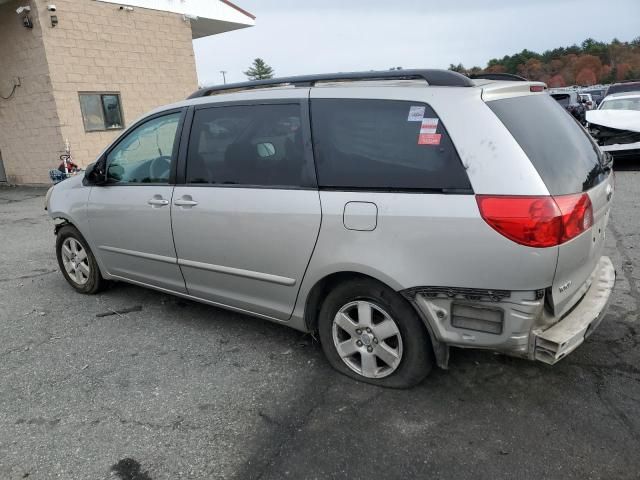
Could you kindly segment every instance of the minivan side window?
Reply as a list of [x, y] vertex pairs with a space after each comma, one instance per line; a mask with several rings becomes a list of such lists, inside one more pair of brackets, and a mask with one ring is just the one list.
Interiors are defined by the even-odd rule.
[[131, 132], [111, 150], [107, 156], [107, 177], [108, 183], [158, 183], [165, 184], [169, 183], [171, 164], [174, 153], [176, 134], [182, 113], [177, 112], [152, 119], [137, 127]]
[[190, 137], [187, 162], [186, 181], [191, 184], [235, 185], [285, 187], [313, 187], [315, 182], [312, 160], [305, 154], [300, 104], [262, 104], [225, 106], [202, 109], [195, 112]]
[[465, 170], [453, 144], [442, 123], [431, 107], [423, 103], [387, 100], [339, 99], [313, 99], [311, 104], [312, 132], [319, 186], [326, 188], [349, 189], [408, 190], [424, 191], [449, 189], [471, 194], [471, 186]]

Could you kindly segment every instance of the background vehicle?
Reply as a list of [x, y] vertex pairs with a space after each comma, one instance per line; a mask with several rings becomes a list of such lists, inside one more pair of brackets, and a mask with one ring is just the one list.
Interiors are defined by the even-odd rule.
[[577, 91], [563, 90], [564, 91], [558, 91], [550, 92], [551, 97], [554, 99], [582, 124], [585, 124], [586, 120], [586, 108]]
[[106, 280], [121, 280], [283, 323], [303, 331], [317, 331], [328, 362], [345, 375], [384, 387], [408, 387], [422, 381], [434, 363], [446, 367], [449, 347], [483, 348], [553, 364], [575, 349], [600, 323], [616, 277], [610, 260], [601, 254], [613, 190], [610, 169], [589, 137], [536, 82], [472, 80], [453, 72], [436, 70], [405, 70], [283, 78], [201, 89], [188, 100], [156, 110], [125, 131], [87, 171], [86, 179], [70, 179], [53, 188], [48, 198], [48, 213], [58, 220], [56, 253], [64, 276], [77, 291], [95, 294]]
[[609, 95], [602, 102], [598, 110], [587, 112], [587, 118], [590, 133], [600, 146], [602, 150], [608, 152], [616, 158], [640, 158], [640, 92], [620, 93]]
[[600, 103], [604, 97], [605, 89], [606, 88], [598, 88], [596, 89], [588, 89], [582, 90], [582, 93], [587, 93], [591, 95], [592, 99], [595, 103], [596, 108]]
[[585, 107], [586, 110], [592, 110], [596, 108], [596, 104], [593, 99], [591, 95], [592, 94], [584, 93], [580, 93], [578, 94], [579, 96], [581, 101]]
[[627, 82], [616, 83], [609, 86], [605, 94], [605, 97], [614, 94], [629, 92], [640, 92], [640, 81], [625, 81]]

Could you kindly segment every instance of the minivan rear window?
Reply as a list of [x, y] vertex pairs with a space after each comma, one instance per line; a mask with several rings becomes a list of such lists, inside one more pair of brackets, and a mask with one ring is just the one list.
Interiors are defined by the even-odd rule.
[[388, 100], [344, 99], [313, 99], [311, 103], [312, 129], [319, 186], [325, 188], [352, 189], [442, 191], [449, 193], [473, 193], [464, 167], [444, 126], [432, 108], [424, 103]]
[[527, 155], [547, 187], [551, 195], [562, 195], [586, 191], [598, 184], [604, 179], [605, 174], [601, 161], [601, 155], [598, 148], [578, 122], [549, 95], [542, 94], [515, 97], [486, 102], [509, 131]]

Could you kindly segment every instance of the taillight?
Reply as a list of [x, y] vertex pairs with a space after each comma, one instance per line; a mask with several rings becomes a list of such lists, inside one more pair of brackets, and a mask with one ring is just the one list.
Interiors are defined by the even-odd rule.
[[559, 196], [553, 197], [562, 214], [563, 226], [563, 233], [559, 243], [563, 243], [577, 236], [590, 228], [593, 224], [593, 211], [592, 204], [588, 195], [585, 193], [581, 194]]
[[503, 196], [477, 195], [476, 198], [482, 218], [493, 228], [501, 234], [515, 242], [527, 246], [541, 248], [555, 246], [570, 240], [591, 227], [593, 223], [593, 213], [590, 199], [586, 193], [558, 196]]

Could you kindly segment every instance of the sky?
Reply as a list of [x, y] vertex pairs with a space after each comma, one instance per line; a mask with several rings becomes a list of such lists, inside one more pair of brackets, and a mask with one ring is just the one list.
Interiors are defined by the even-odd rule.
[[386, 69], [393, 67], [414, 68], [447, 68], [451, 63], [484, 67], [490, 58], [499, 58], [527, 49], [540, 52], [560, 46], [567, 46], [591, 37], [601, 41], [611, 41], [614, 37], [626, 42], [640, 36], [640, 0], [427, 0], [234, 0], [238, 5], [256, 16], [256, 26], [196, 40], [194, 46], [200, 85], [222, 84], [221, 70], [226, 70], [227, 83], [247, 80], [244, 72], [256, 57], [262, 58], [274, 69], [276, 76]]

